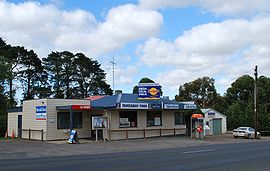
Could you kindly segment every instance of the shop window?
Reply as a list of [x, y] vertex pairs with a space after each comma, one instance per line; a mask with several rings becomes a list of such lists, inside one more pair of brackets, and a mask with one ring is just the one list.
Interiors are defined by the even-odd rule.
[[178, 112], [175, 112], [174, 115], [175, 121], [175, 125], [184, 125], [185, 123], [185, 119], [183, 114]]
[[[70, 127], [70, 113], [68, 112], [58, 112], [57, 115], [57, 129], [69, 129]], [[76, 128], [82, 128], [82, 112], [73, 112], [73, 127]]]
[[137, 111], [119, 111], [119, 127], [122, 128], [133, 127], [137, 127]]
[[162, 124], [161, 111], [147, 111], [147, 126], [161, 126]]

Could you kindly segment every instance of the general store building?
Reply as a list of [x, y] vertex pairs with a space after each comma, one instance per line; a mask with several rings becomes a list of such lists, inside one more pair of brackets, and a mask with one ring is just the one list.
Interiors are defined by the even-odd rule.
[[[186, 125], [183, 113], [184, 110], [194, 110], [198, 108], [193, 102], [184, 103], [172, 101], [165, 97], [154, 100], [138, 100], [138, 94], [124, 94], [121, 93], [110, 96], [104, 96], [82, 100], [70, 99], [41, 99], [24, 101], [23, 104], [22, 109], [8, 112], [8, 134], [10, 137], [13, 131], [17, 137], [36, 139], [51, 140], [68, 139], [70, 128], [75, 129], [78, 133], [79, 138], [84, 138], [95, 139], [96, 136], [101, 139], [112, 140], [153, 137], [160, 136], [172, 136], [180, 134], [185, 134], [186, 130]], [[94, 127], [93, 119], [99, 117], [107, 119], [106, 127], [98, 129]]]

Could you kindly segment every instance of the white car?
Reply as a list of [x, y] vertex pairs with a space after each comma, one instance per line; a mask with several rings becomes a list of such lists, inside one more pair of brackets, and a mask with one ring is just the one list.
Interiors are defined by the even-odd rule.
[[[234, 138], [243, 137], [250, 139], [251, 138], [256, 138], [254, 137], [255, 133], [255, 130], [253, 128], [249, 127], [238, 127], [238, 128], [233, 130], [233, 134]], [[259, 134], [261, 133], [257, 132], [257, 138], [259, 139], [261, 135]]]

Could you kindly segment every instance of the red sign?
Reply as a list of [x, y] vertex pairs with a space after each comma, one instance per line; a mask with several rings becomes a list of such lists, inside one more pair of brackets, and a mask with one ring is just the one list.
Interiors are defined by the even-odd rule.
[[195, 118], [203, 118], [203, 115], [201, 114], [194, 114], [190, 117]]
[[72, 110], [90, 110], [91, 108], [91, 106], [89, 105], [72, 105]]

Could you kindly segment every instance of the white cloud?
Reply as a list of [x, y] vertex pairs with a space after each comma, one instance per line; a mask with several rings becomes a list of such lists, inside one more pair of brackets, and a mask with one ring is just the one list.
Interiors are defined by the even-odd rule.
[[95, 17], [89, 12], [83, 10], [77, 9], [69, 11], [60, 9], [53, 5], [42, 5], [37, 2], [29, 1], [17, 4], [6, 1], [0, 1], [0, 28], [1, 36], [9, 43], [13, 45], [21, 45], [34, 50], [43, 57], [52, 51], [59, 50], [57, 51], [68, 50], [75, 52], [83, 52], [90, 56], [96, 56], [110, 52], [122, 47], [129, 42], [157, 34], [163, 22], [162, 16], [154, 10], [142, 9], [137, 6], [129, 4], [110, 9], [106, 17], [104, 22], [96, 21]]
[[151, 38], [142, 45], [138, 46], [138, 54], [141, 54], [141, 61], [148, 66], [155, 66], [157, 67], [167, 65], [171, 69], [164, 73], [159, 73], [158, 78], [159, 82], [166, 86], [176, 87], [199, 77], [208, 76], [215, 78], [218, 86], [229, 86], [229, 84], [240, 76], [247, 74], [252, 74], [253, 67], [257, 64], [263, 73], [270, 73], [270, 41], [270, 34], [268, 30], [270, 30], [270, 16], [261, 16], [246, 20], [242, 19], [228, 20], [218, 23], [210, 23], [193, 27], [192, 29], [185, 32], [174, 40], [175, 41], [169, 42], [156, 38]]
[[269, 12], [270, 10], [270, 4], [268, 0], [177, 0], [179, 1], [173, 0], [140, 0], [140, 5], [144, 8], [156, 9], [172, 7], [174, 8], [177, 7], [181, 7], [179, 8], [190, 6], [196, 6], [200, 7], [205, 10], [213, 13], [219, 15], [240, 16], [250, 16], [253, 14], [264, 12]]

